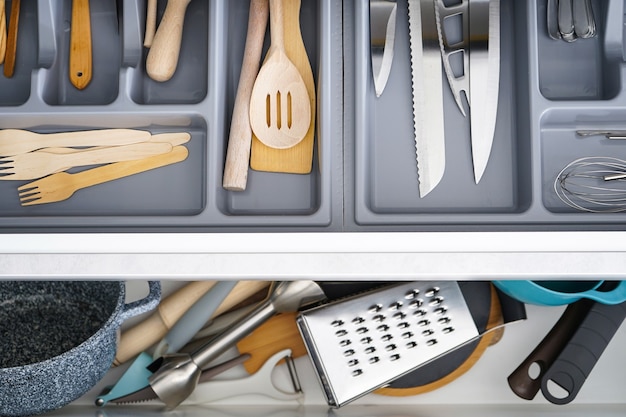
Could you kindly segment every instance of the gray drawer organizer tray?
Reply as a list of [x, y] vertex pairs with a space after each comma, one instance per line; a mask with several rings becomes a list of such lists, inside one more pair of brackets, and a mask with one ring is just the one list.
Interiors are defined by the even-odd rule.
[[[545, 30], [546, 0], [528, 1], [501, 0], [502, 54], [500, 94], [496, 135], [489, 165], [480, 184], [473, 183], [468, 122], [458, 111], [448, 88], [444, 85], [446, 121], [446, 173], [437, 188], [423, 199], [418, 196], [412, 121], [406, 0], [399, 0], [395, 52], [390, 80], [382, 97], [375, 98], [370, 66], [368, 1], [302, 0], [301, 28], [317, 84], [318, 120], [313, 171], [305, 176], [251, 171], [246, 192], [226, 192], [221, 185], [231, 114], [242, 60], [249, 1], [195, 0], [188, 7], [178, 71], [170, 81], [158, 84], [147, 77], [144, 66], [146, 50], [142, 47], [146, 0], [91, 1], [94, 60], [94, 77], [86, 90], [75, 90], [67, 76], [71, 0], [39, 0], [22, 4], [16, 75], [10, 79], [0, 76], [0, 128], [22, 128], [44, 133], [92, 128], [141, 128], [155, 132], [190, 131], [189, 158], [181, 163], [80, 191], [67, 201], [31, 207], [20, 207], [16, 188], [23, 182], [0, 180], [0, 230], [6, 232], [53, 231], [159, 231], [240, 232], [450, 230], [626, 230], [625, 214], [578, 213], [559, 202], [551, 186], [561, 167], [578, 157], [607, 155], [626, 158], [626, 146], [599, 138], [578, 139], [576, 129], [626, 129], [626, 94], [621, 90], [626, 69], [623, 48], [624, 0], [592, 0], [600, 32], [596, 38], [568, 44], [551, 40]], [[159, 0], [159, 15], [167, 1]]]

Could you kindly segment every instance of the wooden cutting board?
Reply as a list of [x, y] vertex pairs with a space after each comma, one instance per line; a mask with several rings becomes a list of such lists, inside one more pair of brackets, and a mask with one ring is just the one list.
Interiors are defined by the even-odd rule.
[[315, 84], [312, 71], [300, 30], [300, 0], [284, 0], [283, 4], [284, 20], [284, 39], [286, 54], [299, 71], [306, 85], [311, 104], [310, 127], [302, 141], [290, 148], [284, 149], [269, 148], [253, 135], [251, 147], [250, 168], [259, 171], [304, 174], [310, 173], [312, 168], [314, 139], [315, 133], [316, 107]]

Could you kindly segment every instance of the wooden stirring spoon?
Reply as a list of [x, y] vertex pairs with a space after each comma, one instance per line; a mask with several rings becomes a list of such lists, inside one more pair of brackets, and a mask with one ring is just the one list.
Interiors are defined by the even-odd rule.
[[16, 60], [17, 40], [19, 22], [20, 4], [21, 0], [12, 0], [11, 9], [7, 37], [5, 59], [3, 71], [5, 77], [10, 78], [14, 75], [15, 65]]
[[89, 0], [72, 0], [72, 10], [70, 40], [69, 65], [69, 77], [71, 82], [77, 89], [82, 90], [87, 87], [92, 78], [92, 44], [90, 14]]
[[149, 76], [154, 80], [160, 82], [168, 81], [174, 74], [177, 67], [180, 51], [186, 9], [191, 0], [168, 0], [166, 8], [162, 19], [157, 29], [148, 54], [146, 64], [146, 70]]
[[144, 47], [149, 48], [151, 47], [156, 32], [157, 10], [157, 0], [147, 0], [147, 9], [145, 29], [144, 43]]
[[255, 136], [261, 141], [268, 146], [281, 149], [292, 147], [301, 141], [309, 130], [311, 110], [308, 91], [305, 83], [297, 68], [286, 55], [284, 43], [284, 27], [283, 0], [270, 0], [270, 26], [271, 44], [264, 63], [261, 67], [253, 88], [250, 103], [250, 123]]
[[6, 40], [7, 42], [6, 35], [7, 37], [6, 30], [6, 13], [5, 0], [0, 0], [0, 64], [4, 63], [5, 58], [6, 48]]

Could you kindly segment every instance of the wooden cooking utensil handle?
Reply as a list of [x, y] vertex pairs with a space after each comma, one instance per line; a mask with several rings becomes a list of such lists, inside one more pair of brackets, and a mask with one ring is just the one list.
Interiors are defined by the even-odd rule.
[[7, 30], [6, 25], [6, 9], [5, 0], [0, 0], [0, 64], [2, 64], [5, 60], [7, 35], [6, 30]]
[[168, 0], [166, 8], [162, 19], [155, 34], [146, 62], [146, 69], [149, 76], [155, 81], [162, 82], [169, 80], [175, 72], [177, 67], [182, 38], [184, 21], [186, 10], [190, 0]]
[[17, 39], [19, 23], [20, 4], [22, 0], [13, 0], [12, 2], [9, 22], [6, 45], [4, 68], [3, 69], [4, 75], [9, 78], [13, 76], [15, 68], [17, 44]]
[[263, 45], [269, 14], [268, 0], [251, 0], [250, 5], [248, 27], [241, 72], [234, 105], [230, 129], [223, 181], [223, 187], [228, 190], [235, 191], [242, 191], [246, 189], [252, 136], [252, 130], [250, 126], [249, 113], [250, 98], [255, 79], [259, 70]]
[[72, 0], [72, 11], [70, 41], [69, 66], [69, 77], [71, 82], [77, 89], [81, 90], [87, 87], [91, 80], [92, 76], [92, 46], [90, 16], [89, 0]]
[[156, 31], [157, 11], [157, 0], [147, 0], [147, 8], [145, 30], [144, 43], [144, 47], [149, 48], [151, 47]]

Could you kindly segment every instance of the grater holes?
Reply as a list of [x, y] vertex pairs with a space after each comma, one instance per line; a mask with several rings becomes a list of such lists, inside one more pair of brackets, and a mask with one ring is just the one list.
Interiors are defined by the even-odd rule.
[[427, 311], [423, 309], [419, 309], [415, 311], [414, 314], [417, 317], [424, 317], [427, 313]]
[[374, 341], [373, 340], [371, 337], [365, 337], [360, 340], [360, 342], [363, 344], [370, 344]]
[[446, 307], [441, 306], [434, 309], [433, 312], [438, 315], [442, 315], [446, 314], [448, 310], [447, 309]]
[[384, 307], [380, 304], [374, 304], [369, 308], [369, 312], [374, 314], [380, 312], [383, 308]]
[[396, 311], [401, 309], [403, 305], [404, 304], [400, 301], [394, 301], [396, 302], [392, 302], [389, 306], [389, 310], [392, 311]]
[[341, 347], [346, 347], [352, 344], [352, 341], [349, 339], [343, 339], [345, 340], [341, 340], [339, 343]]
[[375, 322], [382, 322], [387, 319], [386, 318], [385, 316], [381, 314], [378, 314], [371, 318]]
[[422, 335], [427, 337], [428, 336], [434, 335], [435, 331], [431, 329], [427, 329], [423, 331], [422, 330]]
[[390, 334], [386, 334], [382, 336], [381, 339], [383, 342], [387, 342], [393, 339], [393, 336]]
[[335, 334], [338, 337], [343, 337], [347, 335], [349, 333], [344, 329], [343, 329], [336, 331]]
[[346, 323], [342, 320], [338, 319], [331, 321], [331, 326], [336, 327], [340, 327], [344, 325]]
[[447, 317], [443, 317], [437, 320], [438, 323], [442, 325], [448, 324], [452, 321], [451, 320], [450, 318], [446, 316]]
[[360, 317], [354, 317], [356, 318], [352, 319], [352, 323], [357, 325], [362, 323], [366, 320], [365, 319], [359, 316]]
[[353, 356], [354, 356], [356, 352], [352, 349], [348, 349], [344, 351], [344, 356], [348, 357]]
[[398, 328], [403, 329], [407, 328], [411, 325], [408, 322], [404, 321], [397, 324], [397, 326]]
[[438, 340], [436, 339], [429, 339], [426, 343], [427, 346], [432, 346], [437, 344], [438, 342]]
[[394, 314], [393, 313], [393, 318], [397, 320], [404, 320], [406, 317], [407, 316], [406, 313], [402, 312], [398, 312]]
[[440, 291], [440, 288], [438, 287], [432, 287], [425, 292], [425, 296], [429, 298], [430, 298], [434, 297], [438, 295]]
[[374, 364], [380, 362], [380, 357], [376, 356], [373, 356], [369, 358], [368, 361], [370, 364]]
[[407, 349], [411, 349], [417, 347], [418, 345], [418, 343], [414, 341], [409, 341], [411, 342], [406, 343], [406, 347]]
[[389, 325], [384, 324], [377, 327], [377, 329], [378, 331], [385, 332], [389, 331], [390, 327]]
[[372, 354], [376, 352], [376, 348], [372, 346], [367, 347], [364, 351], [367, 354]]
[[431, 324], [430, 320], [426, 319], [422, 319], [417, 322], [417, 325], [421, 327], [429, 326]]
[[451, 326], [449, 326], [442, 329], [442, 332], [445, 334], [453, 333], [451, 332], [455, 331], [455, 328]]
[[368, 332], [369, 332], [369, 330], [368, 328], [363, 326], [356, 329], [356, 333], [359, 334], [364, 334]]
[[424, 303], [422, 299], [414, 299], [409, 303], [408, 307], [412, 309], [417, 309], [423, 306], [423, 302]]
[[410, 300], [417, 298], [417, 297], [420, 293], [419, 289], [411, 289], [405, 293], [405, 299]]
[[440, 296], [432, 298], [429, 302], [429, 306], [433, 307], [436, 306], [440, 306], [443, 304], [444, 300], [444, 298]]
[[390, 345], [385, 346], [385, 350], [390, 352], [393, 351], [397, 350], [397, 345], [393, 344], [388, 344]]
[[349, 367], [353, 367], [359, 365], [359, 360], [357, 359], [352, 359], [348, 361], [348, 365]]
[[409, 331], [402, 333], [401, 337], [405, 339], [409, 339], [413, 337], [414, 337], [414, 333]]
[[363, 374], [363, 370], [361, 369], [356, 369], [351, 372], [351, 373], [353, 377], [357, 377]]
[[401, 358], [400, 354], [396, 354], [398, 353], [390, 355], [389, 359], [391, 360], [389, 361], [396, 361], [400, 359]]

